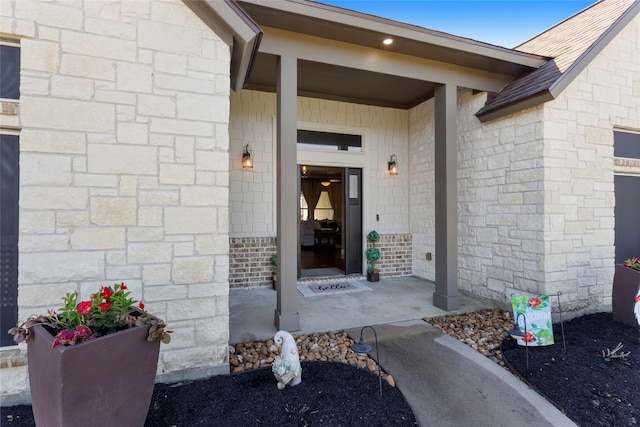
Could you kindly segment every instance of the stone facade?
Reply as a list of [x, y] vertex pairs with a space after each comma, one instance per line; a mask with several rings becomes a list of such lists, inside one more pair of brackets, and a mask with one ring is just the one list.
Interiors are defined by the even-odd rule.
[[[179, 0], [59, 2], [8, 0], [0, 8], [3, 36], [19, 40], [21, 52], [21, 93], [17, 116], [3, 113], [2, 124], [19, 128], [20, 158], [19, 319], [60, 306], [63, 294], [77, 290], [83, 299], [100, 286], [125, 281], [135, 298], [144, 301], [148, 311], [166, 320], [174, 335], [171, 344], [162, 346], [158, 370], [161, 379], [176, 379], [228, 372], [229, 141], [228, 136], [230, 51], [228, 47]], [[24, 367], [24, 345], [2, 349], [0, 368], [3, 403], [24, 397], [28, 388]]]
[[[531, 293], [561, 294], [563, 308], [577, 314], [610, 307], [614, 265], [614, 179], [613, 134], [615, 129], [640, 130], [640, 116], [638, 112], [639, 85], [640, 55], [631, 54], [638, 51], [637, 36], [640, 30], [640, 19], [636, 17], [586, 68], [556, 100], [482, 125], [473, 115], [485, 103], [486, 95], [460, 89], [458, 93], [458, 255], [459, 287], [481, 297], [507, 304], [512, 295]], [[435, 263], [425, 260], [425, 253], [435, 249], [435, 235], [433, 147], [433, 99], [410, 111], [411, 193], [411, 229], [414, 247], [413, 270], [416, 275], [433, 280], [435, 276]]]

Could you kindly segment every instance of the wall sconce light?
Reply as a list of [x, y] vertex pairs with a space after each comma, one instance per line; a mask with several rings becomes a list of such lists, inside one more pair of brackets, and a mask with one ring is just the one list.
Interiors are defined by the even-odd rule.
[[242, 169], [245, 170], [253, 170], [253, 163], [252, 152], [251, 148], [248, 143], [247, 145], [246, 143], [242, 157]]
[[388, 167], [389, 175], [398, 175], [397, 160], [396, 156], [394, 153], [393, 156], [392, 154], [388, 163]]
[[300, 169], [301, 169], [301, 175], [304, 179], [305, 178], [308, 176], [309, 171], [307, 166], [306, 165], [302, 165]]

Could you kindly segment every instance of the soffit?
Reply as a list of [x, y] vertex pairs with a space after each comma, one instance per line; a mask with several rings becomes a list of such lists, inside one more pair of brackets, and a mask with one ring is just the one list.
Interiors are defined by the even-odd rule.
[[[505, 85], [513, 77], [537, 68], [547, 61], [545, 57], [528, 54], [406, 24], [309, 1], [285, 0], [265, 2], [246, 0], [237, 2], [249, 16], [263, 28], [270, 27], [293, 35], [309, 36], [376, 50], [377, 57], [386, 54], [439, 62], [450, 66], [461, 67], [499, 75]], [[433, 93], [433, 84], [426, 72], [423, 79], [400, 77], [396, 75], [340, 66], [337, 62], [332, 64], [306, 60], [298, 62], [298, 95], [397, 108], [410, 108], [431, 97]], [[276, 74], [276, 56], [262, 52], [257, 55], [251, 75], [245, 88], [275, 92]], [[395, 40], [391, 47], [382, 47], [382, 40], [389, 36]], [[268, 32], [264, 40], [268, 42]]]

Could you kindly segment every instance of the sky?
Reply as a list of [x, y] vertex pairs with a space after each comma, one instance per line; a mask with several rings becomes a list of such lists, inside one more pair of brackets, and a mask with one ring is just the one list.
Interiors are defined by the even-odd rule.
[[497, 0], [489, 1], [471, 0], [318, 0], [323, 3], [411, 24], [509, 48], [514, 47], [596, 2], [596, 0]]

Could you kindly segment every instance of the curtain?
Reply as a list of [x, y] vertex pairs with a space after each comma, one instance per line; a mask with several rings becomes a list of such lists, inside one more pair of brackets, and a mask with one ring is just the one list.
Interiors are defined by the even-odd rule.
[[343, 194], [343, 187], [342, 183], [333, 183], [327, 188], [328, 192], [329, 200], [334, 211], [334, 221], [339, 222], [340, 225], [342, 225], [342, 216]]
[[306, 201], [307, 201], [309, 211], [308, 220], [315, 219], [314, 214], [315, 208], [320, 197], [322, 189], [321, 185], [319, 181], [308, 179], [302, 179], [301, 182], [301, 189]]

